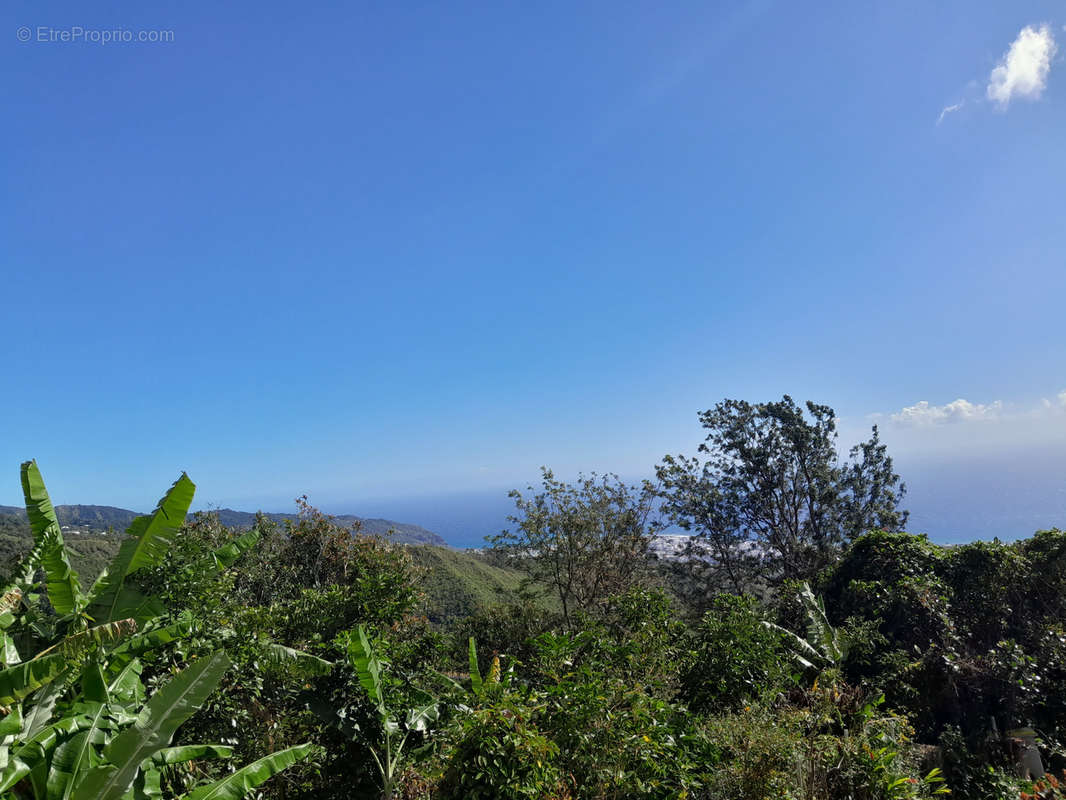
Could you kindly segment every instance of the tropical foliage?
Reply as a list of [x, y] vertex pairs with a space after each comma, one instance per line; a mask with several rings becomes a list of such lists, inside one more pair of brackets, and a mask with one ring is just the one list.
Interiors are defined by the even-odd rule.
[[[201, 708], [231, 664], [225, 652], [215, 652], [168, 677], [147, 697], [142, 656], [187, 634], [190, 624], [163, 624], [166, 611], [159, 599], [142, 593], [134, 585], [138, 571], [160, 564], [185, 518], [195, 487], [184, 473], [160, 501], [154, 513], [134, 520], [109, 568], [86, 591], [71, 566], [60, 527], [37, 465], [33, 461], [22, 464], [22, 485], [35, 546], [0, 597], [0, 642], [4, 667], [0, 674], [0, 703], [4, 708], [0, 746], [0, 792], [40, 800], [116, 800], [127, 797], [160, 797], [166, 772], [198, 759], [229, 758], [232, 748], [216, 745], [171, 746], [178, 728]], [[313, 745], [307, 744], [273, 753], [223, 779], [199, 785], [185, 796], [191, 798], [240, 798], [278, 772], [310, 754]], [[224, 569], [257, 540], [255, 533], [232, 541], [211, 555], [210, 568]]]
[[[1011, 544], [988, 541], [946, 548], [903, 532], [902, 487], [876, 434], [843, 464], [831, 453], [835, 426], [831, 408], [724, 403], [705, 415], [707, 465], [666, 460], [658, 490], [595, 476], [566, 485], [545, 469], [540, 491], [515, 495], [514, 526], [485, 553], [408, 549], [318, 512], [301, 499], [296, 518], [257, 518], [252, 528], [232, 531], [211, 514], [187, 515], [195, 486], [182, 474], [152, 512], [96, 553], [107, 565], [88, 582], [84, 557], [66, 544], [36, 463], [23, 464], [21, 478], [32, 539], [23, 559], [9, 562], [0, 592], [0, 798], [37, 800], [303, 798], [454, 798], [908, 800], [947, 794], [975, 800], [1062, 796], [1057, 777], [1066, 764], [1066, 533], [1051, 529]], [[658, 509], [701, 534], [689, 557], [663, 561], [650, 548]], [[803, 508], [780, 504], [793, 495], [805, 498]]]

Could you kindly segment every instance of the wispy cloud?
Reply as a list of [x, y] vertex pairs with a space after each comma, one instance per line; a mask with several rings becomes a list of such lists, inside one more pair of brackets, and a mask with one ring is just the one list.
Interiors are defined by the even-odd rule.
[[1002, 109], [1006, 108], [1013, 99], [1020, 98], [1031, 100], [1039, 99], [1046, 87], [1052, 59], [1057, 51], [1057, 46], [1049, 24], [1044, 24], [1037, 28], [1028, 25], [1022, 29], [1004, 56], [990, 74], [986, 91], [987, 97]]
[[937, 125], [940, 125], [941, 123], [947, 115], [958, 111], [965, 105], [965, 101], [961, 101], [958, 103], [950, 105], [943, 108], [937, 120]]

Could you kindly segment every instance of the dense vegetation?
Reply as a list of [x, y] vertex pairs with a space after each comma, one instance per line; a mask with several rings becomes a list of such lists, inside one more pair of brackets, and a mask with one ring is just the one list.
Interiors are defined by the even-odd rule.
[[[1017, 542], [941, 547], [901, 531], [903, 486], [876, 434], [839, 463], [832, 411], [785, 400], [771, 404], [723, 404], [703, 417], [710, 432], [699, 459], [671, 456], [659, 467], [660, 484], [633, 488], [608, 475], [563, 484], [547, 470], [538, 489], [516, 494], [515, 523], [484, 557], [397, 545], [304, 506], [297, 519], [258, 519], [252, 531], [237, 535], [210, 513], [184, 519], [193, 486], [183, 475], [152, 514], [134, 521], [103, 576], [85, 590], [33, 462], [22, 467], [34, 549], [7, 582], [0, 612], [0, 796], [46, 798], [238, 798], [254, 790], [269, 798], [833, 798], [919, 798], [948, 793], [965, 798], [1060, 797], [1055, 778], [1023, 774], [1036, 755], [1054, 773], [1066, 766], [1066, 533], [1051, 529]], [[672, 521], [696, 534], [688, 558], [657, 562], [648, 545], [656, 528]]]

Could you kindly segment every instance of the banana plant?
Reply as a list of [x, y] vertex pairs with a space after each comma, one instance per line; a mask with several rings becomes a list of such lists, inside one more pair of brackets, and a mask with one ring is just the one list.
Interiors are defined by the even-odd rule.
[[[150, 629], [165, 611], [157, 599], [147, 598], [125, 583], [137, 570], [160, 563], [187, 513], [196, 487], [184, 472], [161, 500], [153, 513], [133, 520], [115, 558], [86, 594], [71, 566], [58, 520], [36, 461], [22, 463], [20, 475], [34, 546], [15, 572], [14, 582], [0, 590], [0, 709], [49, 684], [62, 674], [70, 674], [79, 658], [91, 649], [104, 652], [145, 625]], [[228, 543], [209, 557], [218, 570], [224, 569], [258, 541], [259, 532], [255, 530]], [[37, 592], [35, 575], [44, 572], [45, 594]], [[34, 652], [32, 659], [19, 658], [19, 643]], [[16, 638], [10, 631], [18, 618], [23, 634]], [[38, 702], [36, 717], [40, 717], [44, 707]], [[139, 640], [142, 647], [152, 641], [151, 637]]]
[[[161, 563], [185, 519], [196, 486], [183, 472], [152, 513], [135, 519], [110, 566], [86, 593], [70, 563], [58, 520], [35, 461], [22, 464], [21, 479], [35, 545], [16, 571], [13, 583], [0, 591], [0, 800], [138, 800], [161, 797], [160, 781], [166, 767], [194, 759], [229, 757], [232, 749], [218, 745], [169, 746], [178, 727], [203, 705], [230, 664], [220, 651], [184, 669], [146, 700], [139, 656], [189, 634], [193, 621], [181, 615], [166, 622], [161, 602], [140, 593], [127, 579], [139, 570]], [[312, 746], [303, 745], [274, 753], [211, 784], [195, 788], [187, 797], [197, 800], [237, 800], [281, 770], [312, 754]], [[259, 540], [255, 529], [217, 549], [197, 569], [223, 571]], [[333, 665], [301, 652], [264, 642], [270, 660], [294, 665], [303, 672], [323, 672]], [[44, 572], [45, 594], [37, 591], [37, 573]], [[19, 651], [28, 644], [35, 654], [24, 660]], [[11, 635], [18, 622], [22, 636]]]
[[26, 568], [17, 576], [14, 588], [32, 587], [34, 574], [39, 567], [44, 573], [48, 603], [55, 615], [54, 630], [77, 632], [93, 625], [129, 619], [142, 623], [161, 615], [164, 610], [157, 600], [145, 597], [126, 583], [138, 570], [160, 564], [184, 520], [195, 492], [195, 485], [184, 472], [162, 498], [153, 513], [133, 519], [116, 556], [87, 592], [83, 591], [79, 577], [71, 566], [58, 520], [37, 464], [31, 460], [21, 465], [21, 480], [28, 518], [35, 545], [25, 562]]
[[499, 654], [494, 654], [487, 674], [483, 679], [479, 670], [477, 650], [474, 637], [469, 637], [468, 644], [468, 659], [472, 692], [477, 699], [481, 700], [491, 693], [499, 689], [507, 689], [513, 677], [514, 663], [510, 664], [506, 673], [502, 672]]
[[511, 684], [514, 674], [514, 662], [510, 663], [506, 671], [502, 670], [499, 654], [494, 654], [487, 674], [483, 677], [479, 668], [479, 661], [474, 637], [468, 637], [468, 657], [470, 690], [450, 676], [440, 672], [436, 673], [461, 694], [465, 695], [469, 694], [474, 701], [481, 701], [501, 690], [506, 690]]
[[[230, 661], [221, 651], [190, 666], [158, 690], [138, 712], [132, 712], [128, 700], [143, 696], [144, 688], [136, 674], [138, 670], [129, 668], [108, 684], [98, 684], [99, 694], [84, 691], [61, 718], [29, 737], [20, 715], [9, 715], [0, 726], [6, 758], [0, 758], [0, 797], [32, 798], [36, 800], [114, 800], [162, 797], [160, 786], [163, 768], [195, 759], [230, 757], [232, 749], [219, 745], [170, 746], [178, 727], [199, 709], [216, 688]], [[303, 745], [274, 753], [218, 781], [194, 789], [187, 798], [237, 800], [281, 770], [312, 754], [312, 745]]]
[[808, 584], [804, 581], [797, 596], [807, 616], [807, 639], [791, 631], [768, 621], [764, 621], [764, 625], [782, 634], [789, 645], [791, 658], [804, 671], [818, 673], [826, 669], [837, 669], [847, 656], [850, 644], [829, 622], [821, 598], [816, 598]]
[[384, 800], [393, 800], [401, 773], [401, 768], [408, 754], [406, 748], [412, 733], [426, 734], [439, 718], [440, 710], [436, 700], [427, 696], [424, 704], [398, 712], [388, 709], [385, 697], [383, 673], [386, 666], [369, 639], [364, 628], [361, 624], [356, 630], [341, 635], [338, 640], [345, 648], [349, 664], [375, 710], [380, 732], [364, 732], [358, 724], [349, 721], [347, 711], [336, 712], [332, 710], [318, 709], [318, 714], [342, 730], [353, 740], [361, 740], [368, 746], [378, 771]]

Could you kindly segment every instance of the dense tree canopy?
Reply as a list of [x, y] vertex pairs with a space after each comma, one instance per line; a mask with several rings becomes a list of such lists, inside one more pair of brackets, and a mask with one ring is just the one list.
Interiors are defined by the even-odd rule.
[[773, 582], [810, 578], [833, 560], [841, 545], [870, 529], [900, 530], [906, 523], [907, 513], [898, 509], [905, 489], [874, 426], [871, 439], [852, 448], [848, 462], [842, 462], [837, 451], [836, 417], [831, 407], [808, 402], [805, 410], [786, 395], [781, 401], [755, 404], [727, 399], [699, 416], [702, 425], [708, 432], [697, 457], [667, 456], [657, 468], [664, 510], [676, 524], [696, 535], [705, 546], [720, 580], [735, 591], [743, 591], [755, 578]]

